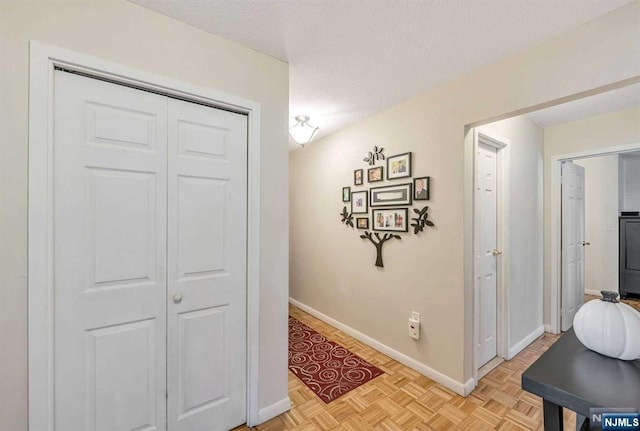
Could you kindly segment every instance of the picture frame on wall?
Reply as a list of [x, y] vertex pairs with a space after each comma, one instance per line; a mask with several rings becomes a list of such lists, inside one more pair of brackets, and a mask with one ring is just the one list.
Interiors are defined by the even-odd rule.
[[364, 175], [363, 169], [358, 169], [354, 171], [354, 185], [362, 185], [363, 183], [363, 173]]
[[370, 207], [382, 207], [412, 205], [412, 183], [407, 183], [403, 184], [375, 187], [371, 187], [370, 192]]
[[370, 167], [367, 171], [368, 176], [368, 182], [370, 183], [382, 181], [384, 180], [383, 171], [383, 166], [379, 166], [371, 168]]
[[352, 214], [368, 214], [368, 191], [356, 191], [351, 193], [351, 204]]
[[349, 202], [351, 198], [351, 187], [343, 187], [342, 190], [342, 202]]
[[414, 178], [413, 183], [413, 189], [414, 191], [413, 196], [414, 200], [430, 200], [430, 177], [426, 177], [420, 177]]
[[368, 217], [364, 217], [362, 218], [356, 218], [356, 225], [357, 229], [369, 229], [369, 219]]
[[376, 231], [399, 232], [408, 232], [408, 208], [392, 208], [390, 209], [374, 209], [372, 212], [372, 216], [373, 230]]
[[412, 153], [408, 152], [406, 153], [398, 154], [387, 158], [387, 180], [391, 180], [401, 178], [411, 177]]

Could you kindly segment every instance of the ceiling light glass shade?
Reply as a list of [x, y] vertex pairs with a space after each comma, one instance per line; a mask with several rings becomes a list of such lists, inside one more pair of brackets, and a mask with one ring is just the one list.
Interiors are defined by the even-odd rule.
[[311, 126], [308, 122], [310, 117], [306, 116], [296, 116], [295, 119], [298, 122], [293, 126], [291, 127], [289, 133], [292, 139], [297, 143], [303, 146], [303, 147], [310, 142], [314, 138], [320, 128]]

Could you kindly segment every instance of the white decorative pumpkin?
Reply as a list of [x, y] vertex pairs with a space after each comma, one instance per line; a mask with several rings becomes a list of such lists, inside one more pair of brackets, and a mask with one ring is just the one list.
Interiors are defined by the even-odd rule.
[[580, 342], [588, 348], [603, 355], [624, 360], [634, 360], [640, 358], [640, 313], [629, 306], [618, 301], [616, 292], [601, 291], [603, 298], [586, 302], [576, 313], [573, 324], [575, 333]]

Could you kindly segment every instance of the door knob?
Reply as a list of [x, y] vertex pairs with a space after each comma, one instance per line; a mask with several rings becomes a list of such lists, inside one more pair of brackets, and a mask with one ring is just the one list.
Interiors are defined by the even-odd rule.
[[503, 252], [496, 249], [494, 249], [492, 253], [494, 257], [495, 256], [502, 255], [503, 253]]
[[182, 295], [180, 294], [177, 294], [173, 295], [173, 302], [177, 304], [181, 303], [182, 299]]
[[582, 241], [582, 245], [585, 246], [591, 245], [590, 244], [590, 242], [588, 242]]

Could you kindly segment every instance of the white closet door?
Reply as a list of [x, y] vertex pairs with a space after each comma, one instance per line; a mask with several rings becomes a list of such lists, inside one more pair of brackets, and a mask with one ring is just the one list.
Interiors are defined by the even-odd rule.
[[168, 422], [170, 431], [225, 431], [245, 422], [246, 416], [246, 248], [247, 190], [247, 121], [245, 116], [170, 98], [168, 114], [168, 203]]
[[166, 251], [166, 98], [157, 95], [64, 72], [55, 72], [54, 167], [53, 203], [54, 207], [54, 351], [55, 429], [62, 431], [97, 431], [162, 430], [166, 428], [166, 286], [165, 273]]

